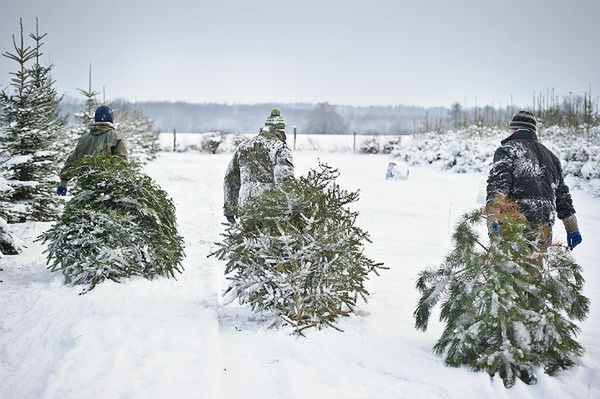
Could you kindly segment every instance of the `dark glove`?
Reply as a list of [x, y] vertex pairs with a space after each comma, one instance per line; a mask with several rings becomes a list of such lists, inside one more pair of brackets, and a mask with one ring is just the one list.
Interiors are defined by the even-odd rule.
[[567, 241], [568, 245], [571, 250], [576, 247], [576, 246], [582, 242], [582, 237], [579, 231], [577, 230], [567, 234]]
[[233, 225], [234, 224], [236, 224], [236, 220], [234, 216], [225, 216], [228, 222]]
[[501, 227], [497, 221], [496, 220], [492, 220], [489, 224], [488, 226], [490, 234], [497, 234], [501, 232]]
[[56, 192], [58, 196], [65, 196], [67, 193], [67, 187], [58, 185]]

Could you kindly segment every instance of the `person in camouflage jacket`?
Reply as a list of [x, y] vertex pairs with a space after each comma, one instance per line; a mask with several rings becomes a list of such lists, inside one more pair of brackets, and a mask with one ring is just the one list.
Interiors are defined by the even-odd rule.
[[[572, 249], [582, 241], [572, 200], [568, 187], [564, 181], [560, 161], [552, 152], [539, 142], [536, 133], [536, 121], [534, 115], [526, 111], [520, 111], [513, 118], [509, 125], [512, 134], [501, 142], [501, 146], [496, 150], [492, 167], [490, 171], [487, 183], [487, 201], [489, 205], [496, 196], [504, 196], [516, 202], [523, 212], [532, 228], [532, 232], [540, 227], [546, 227], [549, 237], [544, 238], [545, 244], [549, 244], [551, 240], [551, 228], [555, 220], [555, 212], [563, 222], [567, 233], [568, 246]], [[492, 221], [489, 226], [492, 233], [502, 228], [496, 222]]]
[[113, 114], [111, 109], [104, 105], [97, 108], [95, 114], [95, 123], [90, 127], [90, 131], [81, 136], [76, 147], [68, 156], [60, 173], [60, 177], [61, 181], [57, 189], [57, 194], [62, 196], [66, 195], [68, 182], [73, 176], [70, 175], [69, 170], [73, 162], [85, 156], [104, 155], [110, 156], [111, 155], [121, 156], [127, 160], [128, 156], [127, 143], [124, 135], [116, 131], [113, 125]]
[[285, 122], [278, 109], [273, 109], [258, 135], [241, 143], [235, 151], [226, 171], [224, 182], [224, 214], [230, 223], [234, 223], [239, 209], [249, 199], [277, 186], [281, 183], [294, 177], [294, 169], [291, 152], [286, 143]]

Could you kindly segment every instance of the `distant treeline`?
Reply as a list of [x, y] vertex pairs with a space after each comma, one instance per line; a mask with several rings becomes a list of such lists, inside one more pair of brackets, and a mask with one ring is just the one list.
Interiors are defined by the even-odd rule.
[[[570, 93], [566, 96], [560, 97], [550, 90], [545, 93], [533, 94], [533, 105], [523, 106], [508, 104], [497, 106], [465, 107], [459, 103], [452, 104], [449, 108], [439, 107], [428, 108], [412, 106], [356, 106], [304, 103], [284, 104], [274, 103], [252, 104], [233, 104], [170, 102], [139, 102], [129, 104], [150, 117], [159, 131], [166, 132], [175, 129], [180, 132], [205, 132], [212, 131], [250, 133], [258, 131], [272, 108], [279, 107], [286, 120], [289, 133], [296, 127], [299, 133], [320, 134], [342, 134], [355, 132], [359, 134], [410, 134], [427, 131], [445, 132], [450, 129], [461, 128], [473, 125], [496, 127], [506, 126], [511, 117], [520, 109], [532, 110], [543, 124], [576, 127], [584, 124], [595, 125], [600, 123], [598, 112], [598, 97], [593, 98], [591, 92], [578, 95]], [[82, 106], [79, 99], [65, 98], [61, 105], [63, 112], [68, 115], [77, 111]], [[122, 104], [128, 102], [116, 99], [113, 104]]]
[[[224, 104], [206, 103], [202, 104], [181, 102], [138, 102], [134, 105], [153, 119], [158, 130], [165, 132], [175, 129], [180, 132], [199, 132], [216, 131], [249, 133], [258, 131], [273, 107], [280, 108], [286, 121], [289, 133], [295, 125], [300, 133], [321, 133], [338, 134], [356, 132], [360, 134], [409, 134], [419, 129], [424, 118], [428, 115], [445, 120], [448, 110], [444, 108], [428, 108], [405, 106], [378, 106], [360, 107], [340, 105], [334, 106], [327, 103], [302, 103], [286, 104], [274, 103], [252, 104]], [[73, 113], [80, 109], [81, 105], [78, 99], [67, 97], [62, 101], [62, 109], [65, 114]]]

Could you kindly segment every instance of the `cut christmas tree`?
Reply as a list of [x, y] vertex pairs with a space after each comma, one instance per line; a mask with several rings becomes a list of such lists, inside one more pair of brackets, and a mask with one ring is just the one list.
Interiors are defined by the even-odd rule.
[[[572, 320], [583, 320], [588, 313], [589, 301], [582, 293], [583, 279], [580, 266], [576, 263], [565, 246], [550, 243], [549, 228], [532, 231], [517, 205], [504, 198], [496, 198], [489, 208], [477, 210], [463, 216], [453, 236], [454, 248], [439, 268], [421, 272], [416, 285], [422, 296], [414, 313], [418, 329], [426, 330], [433, 307], [442, 301], [440, 319], [445, 325], [443, 333], [433, 350], [443, 357], [447, 365], [455, 367], [467, 366], [475, 370], [486, 370], [492, 377], [498, 372], [507, 388], [513, 386], [517, 377], [529, 384], [537, 382], [535, 367], [542, 366], [550, 374], [573, 365], [574, 359], [582, 354], [584, 348], [574, 339], [579, 330]], [[493, 221], [499, 226], [491, 236], [488, 244], [477, 231]]]
[[359, 297], [366, 301], [368, 294], [365, 283], [371, 272], [377, 274], [382, 265], [368, 258], [363, 252], [365, 243], [370, 242], [368, 233], [356, 226], [358, 212], [350, 210], [349, 205], [358, 200], [358, 192], [343, 191], [336, 182], [338, 171], [326, 165], [320, 165], [318, 169], [310, 171], [307, 176], [285, 182], [277, 189], [268, 191], [248, 201], [241, 211], [239, 223], [229, 226], [219, 247], [212, 255], [227, 262], [225, 273], [229, 275], [230, 285], [225, 294], [228, 303], [238, 298], [240, 304], [249, 304], [253, 310], [264, 316], [271, 326], [289, 324], [299, 333], [310, 327], [335, 326], [337, 320], [354, 312]]
[[59, 222], [39, 238], [49, 244], [47, 249], [49, 268], [53, 271], [62, 271], [68, 281], [74, 284], [85, 284], [87, 292], [104, 280], [120, 281], [130, 276], [141, 276], [151, 279], [157, 276], [174, 277], [176, 272], [181, 272], [181, 262], [184, 256], [182, 239], [177, 231], [174, 206], [167, 193], [160, 189], [149, 177], [142, 174], [137, 164], [127, 162], [118, 157], [83, 157], [70, 169], [69, 174], [76, 177], [76, 195], [66, 206]]

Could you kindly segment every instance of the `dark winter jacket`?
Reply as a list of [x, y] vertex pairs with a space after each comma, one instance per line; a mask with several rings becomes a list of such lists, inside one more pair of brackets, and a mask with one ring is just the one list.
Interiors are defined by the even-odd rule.
[[224, 180], [224, 215], [229, 216], [238, 215], [238, 209], [244, 205], [247, 200], [277, 186], [286, 180], [293, 179], [294, 169], [291, 152], [285, 141], [285, 133], [272, 127], [264, 127], [258, 135], [241, 143], [235, 152], [226, 172]]
[[501, 146], [495, 152], [493, 165], [490, 171], [487, 188], [487, 201], [489, 202], [497, 195], [503, 195], [513, 200], [519, 205], [533, 228], [543, 225], [553, 226], [555, 218], [555, 211], [560, 219], [565, 219], [575, 213], [568, 187], [564, 183], [561, 165], [559, 160], [554, 154], [538, 141], [535, 132], [525, 129], [519, 129], [503, 141]]

